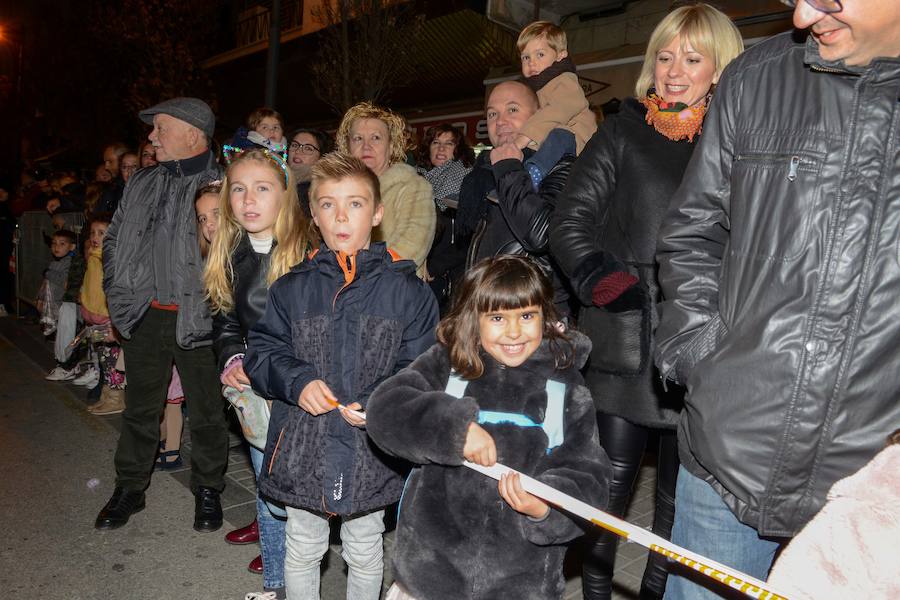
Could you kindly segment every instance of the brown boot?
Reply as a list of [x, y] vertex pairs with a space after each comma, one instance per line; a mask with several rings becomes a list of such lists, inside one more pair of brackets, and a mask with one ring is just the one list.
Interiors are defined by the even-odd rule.
[[125, 393], [123, 389], [114, 389], [104, 384], [101, 393], [101, 398], [95, 405], [88, 407], [88, 411], [95, 415], [108, 415], [117, 414], [123, 412], [125, 405], [124, 397]]

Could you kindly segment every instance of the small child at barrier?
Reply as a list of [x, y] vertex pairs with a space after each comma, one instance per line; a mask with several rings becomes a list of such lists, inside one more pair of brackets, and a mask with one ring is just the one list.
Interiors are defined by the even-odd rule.
[[596, 507], [606, 507], [610, 462], [599, 444], [593, 401], [579, 372], [589, 356], [591, 344], [585, 335], [567, 330], [556, 320], [551, 283], [527, 257], [500, 256], [483, 260], [465, 275], [450, 313], [437, 328], [438, 343], [396, 376], [389, 378], [373, 392], [367, 412], [367, 433], [382, 450], [420, 465], [409, 475], [400, 504], [394, 552], [394, 583], [386, 600], [492, 600], [506, 598], [541, 600], [561, 598], [565, 584], [562, 567], [567, 543], [583, 534], [581, 522], [522, 489], [519, 474], [503, 475], [499, 483], [461, 465], [464, 459], [487, 467], [499, 462]]
[[60, 230], [53, 234], [53, 242], [57, 243], [58, 236], [62, 236], [72, 247], [63, 291], [60, 299], [59, 314], [56, 324], [56, 338], [54, 342], [54, 353], [57, 363], [44, 379], [50, 381], [73, 381], [79, 374], [79, 363], [83, 355], [75, 346], [74, 342], [80, 320], [79, 305], [80, 291], [86, 268], [84, 254], [76, 234], [68, 230]]
[[[59, 309], [53, 353], [56, 358], [56, 366], [43, 378], [49, 381], [65, 381], [80, 382], [79, 375], [90, 378], [90, 372], [79, 373], [85, 357], [84, 346], [79, 343], [78, 327], [81, 322], [81, 311], [79, 305], [81, 301], [81, 285], [84, 280], [85, 262], [85, 244], [81, 243], [80, 236], [76, 236], [76, 247], [72, 254], [72, 258], [66, 278], [66, 284]], [[91, 364], [89, 358], [86, 364]]]
[[95, 333], [89, 343], [98, 356], [102, 386], [100, 401], [88, 406], [88, 411], [96, 415], [120, 414], [125, 408], [125, 374], [116, 368], [121, 348], [116, 338], [111, 324], [103, 286], [102, 244], [111, 219], [109, 213], [101, 213], [94, 216], [90, 223], [89, 251], [85, 275], [81, 290], [81, 315], [86, 325], [94, 327]]
[[52, 258], [44, 272], [44, 278], [38, 294], [36, 305], [41, 316], [40, 322], [44, 336], [49, 336], [56, 331], [60, 307], [66, 287], [68, 273], [77, 249], [77, 237], [75, 233], [61, 228], [52, 234], [50, 246]]

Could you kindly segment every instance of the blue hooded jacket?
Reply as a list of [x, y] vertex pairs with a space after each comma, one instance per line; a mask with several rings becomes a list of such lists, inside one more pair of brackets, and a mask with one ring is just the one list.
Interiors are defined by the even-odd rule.
[[383, 243], [372, 243], [369, 249], [358, 252], [355, 257], [340, 257], [323, 245], [319, 252], [271, 285], [265, 314], [250, 331], [244, 365], [254, 390], [274, 400], [263, 469], [257, 482], [262, 494], [291, 506], [321, 512], [351, 515], [381, 508], [399, 499], [402, 488], [403, 463], [385, 456], [370, 440], [365, 431], [347, 424], [337, 409], [316, 417], [299, 407], [297, 399], [305, 386], [316, 379], [323, 380], [342, 404], [360, 403], [365, 409], [369, 396], [378, 384], [407, 365], [434, 343], [434, 332], [438, 319], [437, 301], [427, 285], [416, 277], [414, 262], [396, 259]]

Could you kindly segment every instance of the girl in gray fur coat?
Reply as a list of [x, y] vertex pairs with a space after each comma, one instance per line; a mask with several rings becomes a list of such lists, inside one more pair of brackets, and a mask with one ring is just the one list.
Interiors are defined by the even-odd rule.
[[461, 465], [464, 459], [486, 466], [499, 462], [595, 506], [606, 507], [610, 464], [598, 441], [593, 403], [578, 371], [589, 354], [590, 342], [583, 334], [561, 330], [554, 311], [552, 286], [536, 266], [526, 257], [500, 256], [484, 260], [467, 273], [453, 309], [437, 328], [438, 344], [375, 389], [367, 408], [367, 433], [384, 451], [415, 463], [401, 499], [394, 556], [395, 583], [387, 597], [421, 600], [496, 600], [506, 598], [544, 600], [561, 597], [564, 587], [562, 565], [566, 544], [583, 533], [579, 522], [523, 490], [517, 475], [505, 476], [499, 483]]

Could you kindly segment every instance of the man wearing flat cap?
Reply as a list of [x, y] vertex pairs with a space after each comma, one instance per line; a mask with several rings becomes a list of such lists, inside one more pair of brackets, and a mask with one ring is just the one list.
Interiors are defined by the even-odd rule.
[[105, 238], [103, 250], [104, 284], [111, 320], [121, 337], [127, 364], [127, 387], [121, 432], [115, 456], [116, 480], [114, 493], [94, 522], [97, 529], [114, 529], [125, 525], [132, 514], [144, 509], [144, 490], [148, 486], [158, 447], [160, 418], [174, 361], [180, 375], [186, 399], [192, 444], [191, 461], [191, 488], [196, 497], [194, 530], [215, 531], [223, 524], [219, 495], [224, 485], [223, 477], [227, 458], [228, 440], [214, 354], [211, 345], [212, 325], [202, 280], [203, 262], [200, 255], [193, 198], [199, 188], [222, 176], [209, 145], [216, 121], [208, 104], [194, 98], [173, 98], [141, 112], [140, 119], [154, 127], [148, 138], [155, 148], [159, 165], [138, 171], [129, 180]]

